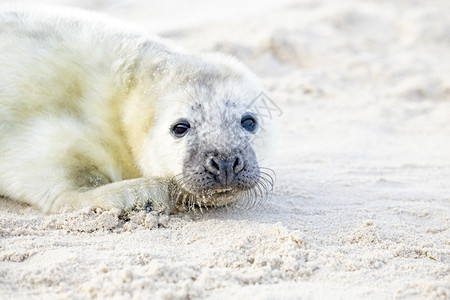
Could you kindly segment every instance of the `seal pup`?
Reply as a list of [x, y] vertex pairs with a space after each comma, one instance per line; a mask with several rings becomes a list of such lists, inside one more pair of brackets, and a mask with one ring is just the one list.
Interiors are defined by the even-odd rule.
[[267, 161], [273, 146], [273, 124], [260, 125], [261, 115], [250, 105], [262, 91], [261, 85], [252, 73], [234, 58], [220, 54], [192, 54], [145, 32], [100, 14], [76, 9], [50, 8], [31, 9], [4, 7], [0, 9], [0, 195], [33, 205], [45, 212], [58, 212], [63, 206], [126, 209], [149, 207], [156, 211], [169, 213], [180, 203], [185, 205], [220, 206], [243, 198], [248, 202], [265, 195], [273, 186], [272, 176], [260, 164]]

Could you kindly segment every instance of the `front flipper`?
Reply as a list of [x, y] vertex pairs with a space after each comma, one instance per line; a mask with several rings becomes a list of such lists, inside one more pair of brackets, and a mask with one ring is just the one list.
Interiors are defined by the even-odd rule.
[[71, 206], [75, 209], [79, 209], [84, 207], [101, 208], [105, 209], [118, 208], [126, 211], [134, 209], [141, 210], [147, 209], [150, 205], [152, 211], [168, 214], [174, 210], [174, 204], [171, 195], [171, 188], [172, 184], [168, 180], [151, 178], [139, 178], [137, 179], [125, 180], [104, 185], [94, 188], [82, 191], [71, 191], [63, 193], [58, 197], [54, 203], [53, 211], [57, 211], [62, 207], [67, 205]]

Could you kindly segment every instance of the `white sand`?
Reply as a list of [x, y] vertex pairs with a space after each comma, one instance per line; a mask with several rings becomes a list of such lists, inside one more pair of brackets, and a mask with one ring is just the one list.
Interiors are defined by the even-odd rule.
[[278, 151], [274, 166], [278, 179], [274, 197], [263, 206], [242, 212], [214, 212], [203, 215], [192, 214], [161, 217], [137, 213], [126, 223], [118, 219], [117, 212], [65, 211], [58, 215], [46, 216], [29, 207], [0, 199], [0, 298], [87, 298], [91, 297], [173, 299], [209, 298], [214, 299], [346, 299], [419, 298], [446, 299], [450, 297], [450, 34], [450, 1], [362, 0], [272, 1], [208, 1], [204, 0], [176, 1], [112, 1], [68, 0], [59, 2], [103, 11], [123, 19], [132, 20], [195, 51], [220, 50], [236, 55], [260, 75], [271, 99], [284, 111], [279, 121]]

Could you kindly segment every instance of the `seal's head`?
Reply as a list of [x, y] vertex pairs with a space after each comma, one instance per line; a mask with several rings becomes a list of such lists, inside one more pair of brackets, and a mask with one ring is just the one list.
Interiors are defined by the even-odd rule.
[[260, 165], [267, 163], [274, 143], [272, 120], [263, 120], [263, 116], [257, 111], [262, 91], [261, 87], [250, 71], [232, 58], [216, 54], [208, 54], [200, 58], [185, 55], [178, 59], [166, 62], [160, 69], [164, 83], [158, 88], [156, 107], [150, 128], [146, 137], [140, 161], [141, 168], [146, 176], [172, 178], [177, 188], [176, 198], [191, 205], [220, 206], [244, 198], [246, 204], [254, 203], [257, 198], [267, 196], [273, 185], [273, 179], [268, 170]]

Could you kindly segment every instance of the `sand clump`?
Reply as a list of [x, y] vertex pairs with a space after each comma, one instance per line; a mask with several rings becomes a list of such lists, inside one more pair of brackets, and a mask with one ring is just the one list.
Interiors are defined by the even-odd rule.
[[90, 233], [96, 231], [109, 231], [117, 233], [121, 232], [148, 229], [152, 229], [167, 225], [169, 217], [165, 215], [160, 215], [154, 212], [147, 213], [146, 211], [135, 211], [124, 214], [118, 209], [107, 210], [86, 208], [76, 211], [68, 207], [61, 210], [59, 214], [48, 216], [42, 223], [41, 227], [43, 230], [50, 229], [57, 229], [64, 230], [68, 232], [81, 232]]

